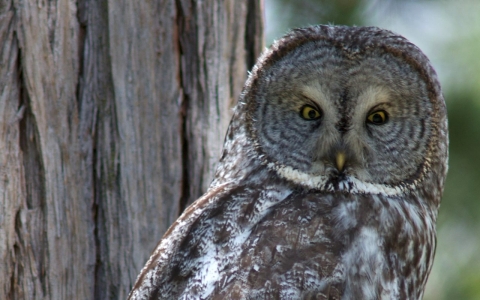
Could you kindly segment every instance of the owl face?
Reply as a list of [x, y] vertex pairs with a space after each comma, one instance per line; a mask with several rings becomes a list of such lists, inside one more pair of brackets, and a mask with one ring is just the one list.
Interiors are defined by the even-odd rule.
[[379, 49], [366, 52], [338, 47], [325, 40], [309, 42], [290, 51], [267, 69], [259, 81], [254, 100], [256, 104], [253, 114], [253, 126], [259, 147], [269, 161], [279, 167], [319, 178], [335, 188], [343, 181], [356, 180], [360, 182], [396, 186], [415, 181], [423, 171], [431, 135], [430, 128], [433, 106], [430, 100], [427, 85], [417, 70], [403, 59]]

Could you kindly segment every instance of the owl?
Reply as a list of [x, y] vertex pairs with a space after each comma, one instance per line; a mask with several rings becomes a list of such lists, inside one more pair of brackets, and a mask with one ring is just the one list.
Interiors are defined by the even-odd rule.
[[166, 233], [141, 272], [130, 294], [129, 299], [421, 299], [434, 258], [436, 235], [435, 225], [447, 170], [448, 144], [446, 108], [437, 76], [428, 59], [417, 47], [401, 36], [375, 27], [320, 26], [292, 30], [263, 53], [250, 74], [234, 112], [224, 143], [224, 147], [213, 182], [205, 194], [184, 211]]

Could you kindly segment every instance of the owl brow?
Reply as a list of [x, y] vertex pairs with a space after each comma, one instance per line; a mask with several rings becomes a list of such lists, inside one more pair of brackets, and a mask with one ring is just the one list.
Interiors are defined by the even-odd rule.
[[309, 102], [305, 104], [309, 104], [319, 110], [321, 110], [321, 109], [318, 103], [309, 97], [302, 93], [300, 95], [302, 99], [306, 101], [304, 102]]
[[379, 109], [380, 108], [389, 108], [393, 107], [393, 104], [390, 102], [382, 102], [377, 104], [371, 108], [370, 109], [368, 112], [369, 113], [371, 113]]

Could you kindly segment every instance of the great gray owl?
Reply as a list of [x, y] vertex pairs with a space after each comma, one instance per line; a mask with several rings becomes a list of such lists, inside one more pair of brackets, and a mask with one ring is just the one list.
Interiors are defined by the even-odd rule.
[[425, 54], [404, 38], [389, 31], [371, 27], [315, 26], [293, 31], [274, 43], [258, 60], [244, 87], [225, 138], [224, 148], [215, 177], [207, 193], [191, 205], [167, 231], [139, 276], [129, 299], [418, 299], [422, 296], [435, 253], [435, 224], [447, 169], [448, 146], [446, 108], [436, 74]]

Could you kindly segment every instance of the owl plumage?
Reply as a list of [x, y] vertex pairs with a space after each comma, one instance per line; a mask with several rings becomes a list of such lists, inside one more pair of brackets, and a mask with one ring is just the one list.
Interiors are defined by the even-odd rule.
[[139, 276], [129, 299], [421, 299], [433, 261], [435, 248], [435, 224], [447, 169], [448, 146], [446, 108], [437, 77], [427, 58], [419, 49], [404, 38], [389, 31], [371, 27], [315, 26], [293, 31], [274, 43], [259, 59], [247, 81], [226, 135], [224, 148], [215, 177], [207, 193], [191, 205], [167, 231]]

